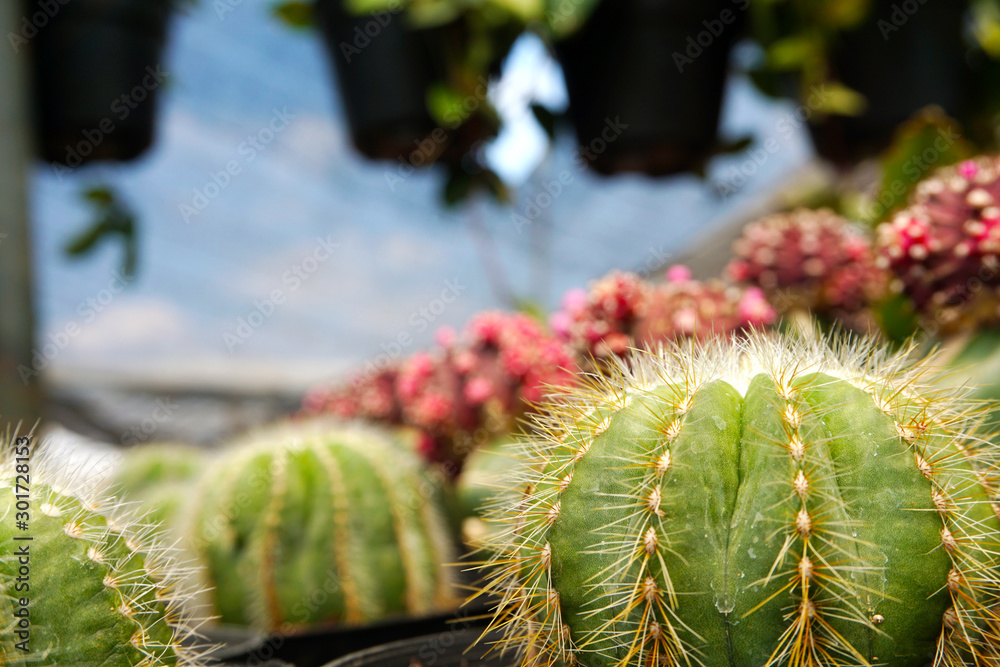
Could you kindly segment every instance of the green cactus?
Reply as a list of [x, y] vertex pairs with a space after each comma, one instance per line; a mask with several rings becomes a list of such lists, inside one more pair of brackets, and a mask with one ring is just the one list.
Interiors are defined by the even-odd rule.
[[413, 453], [381, 431], [320, 421], [285, 425], [261, 433], [219, 457], [204, 478], [192, 530], [193, 546], [214, 591], [211, 602], [214, 613], [224, 623], [284, 631], [320, 623], [363, 623], [397, 615], [426, 613], [454, 608], [458, 603], [450, 563], [454, 563], [453, 543], [443, 508], [441, 490]]
[[508, 439], [501, 439], [482, 446], [474, 450], [465, 461], [455, 489], [457, 507], [461, 521], [462, 538], [466, 545], [473, 549], [483, 548], [488, 543], [487, 536], [491, 526], [484, 522], [484, 517], [489, 509], [492, 499], [503, 487], [503, 481], [518, 462], [514, 443]]
[[639, 356], [552, 403], [535, 436], [522, 445], [524, 464], [510, 476], [507, 493], [490, 514], [497, 527], [486, 592], [500, 596], [491, 628], [504, 632], [502, 647], [518, 651], [523, 665], [656, 665], [838, 667], [849, 665], [925, 666], [996, 665], [1000, 655], [1000, 571], [1000, 521], [991, 500], [996, 498], [999, 449], [976, 436], [979, 409], [952, 390], [933, 390], [922, 381], [930, 362], [910, 363], [861, 340], [833, 343], [754, 333], [743, 341], [678, 346]]
[[124, 501], [137, 503], [138, 511], [147, 521], [174, 528], [194, 498], [192, 491], [209, 458], [204, 450], [194, 446], [177, 443], [154, 443], [133, 447], [126, 451], [114, 474], [112, 481], [112, 491]]
[[[39, 452], [29, 461], [20, 460], [29, 448], [4, 444], [0, 466], [0, 614], [0, 664], [16, 667], [31, 665], [71, 665], [75, 667], [192, 667], [205, 664], [204, 651], [192, 645], [196, 624], [184, 609], [188, 599], [180, 582], [188, 575], [153, 526], [140, 522], [113, 502], [90, 493], [83, 481], [59, 469], [53, 456]], [[27, 529], [17, 525], [23, 519]]]

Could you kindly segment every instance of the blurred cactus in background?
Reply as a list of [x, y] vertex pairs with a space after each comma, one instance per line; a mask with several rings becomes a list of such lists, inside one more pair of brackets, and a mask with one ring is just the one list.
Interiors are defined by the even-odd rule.
[[770, 215], [746, 227], [741, 238], [734, 245], [735, 258], [727, 266], [727, 275], [736, 282], [760, 287], [782, 316], [805, 310], [827, 323], [837, 322], [842, 327], [861, 332], [869, 332], [876, 327], [870, 307], [884, 296], [887, 284], [885, 272], [877, 266], [870, 240], [846, 220], [829, 210], [798, 209], [792, 212]]
[[375, 429], [320, 420], [273, 426], [222, 452], [204, 476], [186, 539], [195, 553], [207, 586], [213, 588], [208, 598], [212, 614], [223, 623], [290, 632], [323, 623], [356, 625], [400, 616], [429, 614], [454, 609], [458, 603], [453, 567], [455, 547], [447, 522], [440, 488], [417, 457], [389, 435]]
[[153, 443], [132, 447], [126, 451], [114, 474], [111, 491], [125, 501], [136, 503], [140, 512], [149, 520], [164, 525], [175, 526], [176, 522], [185, 512], [185, 507], [193, 498], [193, 487], [208, 463], [208, 454], [201, 448], [180, 443]]
[[463, 459], [472, 449], [494, 437], [511, 431], [520, 417], [532, 409], [531, 404], [542, 399], [548, 387], [566, 385], [574, 380], [574, 361], [559, 342], [528, 316], [490, 311], [478, 315], [467, 326], [461, 336], [446, 328], [438, 332], [438, 348], [430, 352], [420, 352], [392, 367], [357, 376], [343, 386], [316, 390], [306, 398], [304, 408], [307, 413], [330, 413], [342, 418], [362, 418], [384, 423], [414, 427], [421, 432], [420, 453], [432, 461], [443, 464], [451, 475], [457, 474]]
[[1000, 323], [1000, 206], [1000, 157], [985, 156], [942, 169], [919, 184], [908, 206], [877, 228], [880, 263], [894, 274], [893, 289], [906, 295], [931, 331], [945, 335]]
[[593, 283], [588, 291], [573, 290], [564, 297], [563, 309], [551, 317], [553, 329], [581, 359], [605, 360], [626, 355], [632, 347], [653, 347], [660, 343], [688, 337], [704, 339], [714, 335], [727, 335], [751, 328], [769, 325], [775, 321], [775, 311], [768, 303], [759, 289], [738, 287], [716, 280], [704, 282], [693, 280], [686, 267], [674, 266], [667, 270], [665, 283], [658, 285], [644, 280], [634, 274], [615, 272]]

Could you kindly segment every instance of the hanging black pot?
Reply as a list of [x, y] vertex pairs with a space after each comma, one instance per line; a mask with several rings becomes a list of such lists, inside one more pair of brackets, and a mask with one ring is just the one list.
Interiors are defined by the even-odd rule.
[[44, 160], [72, 167], [98, 160], [129, 160], [139, 155], [152, 144], [157, 113], [156, 95], [168, 76], [162, 58], [174, 0], [77, 0], [63, 1], [29, 0], [26, 25], [38, 29], [30, 42], [34, 60], [34, 99], [38, 147]]
[[723, 0], [603, 0], [580, 31], [555, 45], [563, 69], [570, 101], [569, 116], [575, 127], [582, 157], [593, 169], [606, 174], [633, 171], [660, 176], [697, 168], [715, 145], [730, 52], [743, 21], [745, 3]]
[[[428, 109], [426, 94], [432, 83], [444, 77], [444, 62], [440, 41], [440, 29], [416, 29], [408, 25], [405, 13], [401, 10], [358, 16], [347, 13], [343, 0], [316, 0], [316, 17], [338, 80], [344, 109], [354, 145], [365, 156], [372, 159], [395, 159], [419, 151], [430, 162], [436, 153], [435, 146], [425, 146], [427, 141], [435, 142], [433, 135], [438, 128]], [[444, 143], [443, 135], [437, 143]]]
[[346, 656], [330, 663], [324, 667], [411, 667], [418, 664], [427, 667], [512, 667], [520, 662], [511, 654], [500, 656], [498, 650], [492, 645], [500, 638], [493, 635], [481, 639], [482, 629], [454, 629], [446, 632], [386, 644]]
[[952, 117], [962, 117], [969, 110], [971, 71], [966, 61], [966, 49], [963, 38], [966, 3], [953, 0], [874, 0], [870, 15], [861, 26], [844, 34], [835, 45], [831, 58], [832, 75], [846, 86], [862, 94], [868, 102], [864, 112], [857, 116], [830, 115], [818, 120], [814, 113], [810, 127], [818, 152], [837, 163], [848, 164], [877, 153], [888, 147], [896, 127], [927, 106], [936, 105]]

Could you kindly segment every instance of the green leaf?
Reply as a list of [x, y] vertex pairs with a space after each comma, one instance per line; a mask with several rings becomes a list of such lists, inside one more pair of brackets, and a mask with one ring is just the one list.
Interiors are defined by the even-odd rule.
[[588, 19], [600, 0], [545, 0], [545, 16], [546, 22], [553, 34], [558, 39], [565, 38], [579, 29]]
[[548, 314], [543, 304], [533, 298], [515, 296], [513, 300], [513, 305], [515, 310], [526, 315], [534, 320], [539, 324], [543, 326], [547, 326]]
[[863, 95], [835, 81], [826, 81], [819, 85], [822, 92], [813, 108], [820, 113], [826, 113], [853, 116], [861, 114], [867, 108], [867, 100]]
[[834, 29], [848, 29], [858, 26], [869, 14], [872, 7], [872, 0], [839, 0], [832, 2], [823, 2], [818, 19], [825, 28]]
[[499, 204], [508, 204], [511, 200], [511, 194], [509, 189], [500, 177], [492, 170], [485, 168], [478, 176], [478, 181], [495, 199]]
[[492, 4], [501, 8], [514, 16], [519, 20], [525, 23], [530, 23], [544, 19], [545, 15], [545, 4], [544, 0], [491, 0]]
[[449, 173], [442, 194], [445, 204], [449, 206], [454, 206], [464, 201], [472, 194], [473, 188], [473, 180], [471, 175], [465, 172], [458, 170], [454, 170]]
[[813, 62], [817, 59], [819, 46], [812, 35], [795, 35], [778, 40], [768, 47], [766, 53], [767, 67], [774, 70], [795, 70], [804, 68], [809, 63]]
[[1000, 58], [1000, 2], [996, 0], [978, 0], [973, 3], [972, 14], [973, 34], [984, 51], [992, 58]]
[[90, 252], [107, 238], [118, 237], [123, 245], [123, 258], [122, 271], [125, 277], [130, 278], [134, 275], [138, 253], [138, 242], [134, 215], [123, 204], [112, 188], [103, 185], [85, 189], [80, 197], [92, 207], [95, 219], [91, 224], [67, 243], [64, 250], [69, 257], [80, 257]]
[[436, 123], [443, 127], [454, 127], [456, 119], [464, 119], [469, 115], [463, 106], [466, 99], [458, 90], [449, 85], [442, 83], [437, 83], [430, 86], [427, 91], [426, 97], [429, 110]]
[[897, 129], [890, 146], [881, 158], [882, 178], [875, 200], [867, 206], [862, 206], [862, 219], [871, 224], [887, 219], [892, 213], [904, 207], [910, 194], [917, 184], [933, 170], [970, 157], [975, 150], [962, 136], [960, 127], [940, 110], [932, 108], [920, 112]]
[[345, 9], [349, 14], [360, 15], [370, 14], [377, 11], [384, 11], [400, 7], [400, 0], [343, 0]]
[[315, 26], [313, 14], [313, 2], [304, 0], [286, 0], [277, 4], [272, 7], [272, 14], [278, 19], [291, 28], [300, 30], [311, 28]]
[[82, 194], [82, 198], [86, 201], [99, 206], [108, 206], [112, 204], [114, 200], [114, 195], [111, 189], [106, 186], [96, 186], [86, 189]]
[[454, 0], [412, 0], [408, 4], [408, 18], [415, 26], [428, 27], [445, 25], [458, 19], [466, 9], [465, 3]]
[[557, 116], [549, 108], [537, 103], [532, 103], [530, 108], [536, 120], [545, 132], [550, 141], [554, 140], [556, 132], [556, 128]]
[[97, 244], [108, 232], [108, 228], [105, 220], [100, 220], [84, 230], [76, 236], [72, 238], [65, 248], [65, 252], [71, 256], [81, 256], [92, 250]]
[[890, 342], [900, 344], [908, 340], [919, 331], [919, 326], [917, 316], [909, 299], [904, 294], [890, 297], [874, 307], [874, 314], [883, 333]]

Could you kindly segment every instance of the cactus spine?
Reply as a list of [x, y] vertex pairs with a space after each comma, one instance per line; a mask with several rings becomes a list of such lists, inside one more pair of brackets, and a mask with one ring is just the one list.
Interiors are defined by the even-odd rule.
[[927, 368], [858, 341], [838, 344], [755, 333], [743, 341], [677, 345], [638, 357], [556, 401], [536, 437], [523, 444], [523, 464], [491, 515], [498, 525], [486, 591], [500, 597], [492, 627], [504, 631], [503, 648], [517, 650], [524, 665], [657, 665], [839, 667], [847, 665], [946, 666], [995, 664], [1000, 654], [995, 606], [1000, 598], [1000, 578], [996, 570], [1000, 528], [994, 506], [998, 451], [975, 435], [976, 411], [959, 397], [926, 388], [920, 379]]
[[429, 613], [458, 605], [448, 563], [454, 562], [453, 547], [442, 507], [440, 490], [414, 455], [381, 431], [320, 421], [286, 425], [261, 434], [221, 456], [204, 479], [193, 527], [193, 545], [210, 581], [213, 610], [223, 623], [255, 626], [265, 630], [289, 629], [323, 622], [364, 623], [395, 615]]
[[[91, 494], [76, 480], [59, 470], [54, 461], [42, 453], [19, 470], [11, 447], [0, 461], [0, 614], [0, 664], [16, 667], [38, 664], [83, 667], [191, 667], [204, 664], [203, 651], [192, 644], [196, 624], [183, 609], [188, 597], [180, 592], [179, 582], [187, 574], [172, 550], [164, 546], [156, 529], [125, 513], [110, 501]], [[26, 484], [31, 498], [27, 531], [16, 530], [16, 484]], [[10, 620], [21, 599], [29, 599], [27, 627]], [[15, 633], [29, 630], [27, 653], [16, 645], [26, 637]], [[29, 542], [14, 537], [31, 537]]]

